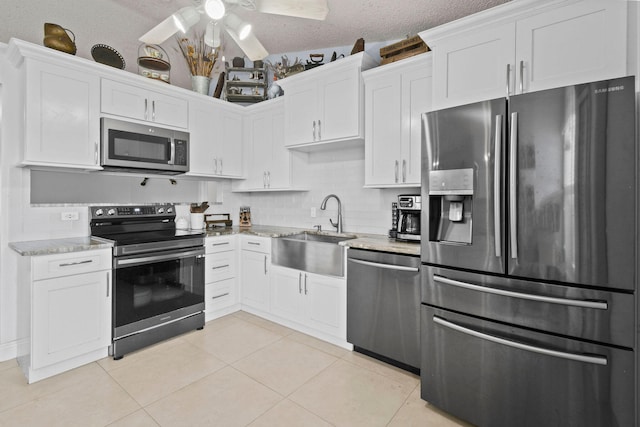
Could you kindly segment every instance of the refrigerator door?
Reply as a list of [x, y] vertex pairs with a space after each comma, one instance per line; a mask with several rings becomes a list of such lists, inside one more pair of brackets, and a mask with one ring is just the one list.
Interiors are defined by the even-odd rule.
[[502, 199], [504, 171], [499, 167], [503, 162], [506, 142], [505, 125], [507, 121], [505, 99], [498, 99], [423, 114], [422, 169], [422, 227], [421, 246], [422, 262], [496, 273], [505, 273], [504, 250], [504, 224]]
[[530, 279], [561, 282], [622, 289], [634, 289], [636, 257], [636, 195], [637, 191], [635, 135], [635, 93], [633, 77], [629, 77], [531, 93], [512, 97], [509, 102], [510, 113], [508, 178], [509, 182], [508, 211], [509, 232], [507, 262], [509, 274]]

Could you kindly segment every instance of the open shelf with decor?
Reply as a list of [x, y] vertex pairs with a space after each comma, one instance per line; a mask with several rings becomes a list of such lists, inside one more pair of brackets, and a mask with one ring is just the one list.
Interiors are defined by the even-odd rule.
[[267, 70], [264, 68], [229, 67], [226, 69], [225, 92], [227, 101], [231, 102], [246, 103], [255, 103], [263, 101], [267, 98]]

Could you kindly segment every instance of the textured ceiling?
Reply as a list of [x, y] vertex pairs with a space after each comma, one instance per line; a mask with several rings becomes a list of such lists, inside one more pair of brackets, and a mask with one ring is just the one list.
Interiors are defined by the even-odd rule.
[[[240, 9], [235, 11], [239, 16], [252, 23], [254, 33], [271, 55], [351, 45], [361, 36], [367, 43], [380, 42], [400, 39], [427, 29], [503, 3], [509, 0], [328, 0], [329, 12], [326, 21], [319, 21], [266, 14]], [[7, 42], [13, 37], [40, 44], [43, 36], [43, 23], [54, 22], [75, 32], [78, 48], [78, 56], [89, 58], [91, 46], [98, 43], [108, 44], [120, 52], [125, 59], [128, 71], [137, 72], [136, 60], [139, 37], [179, 8], [193, 4], [191, 0], [60, 0], [53, 2], [44, 2], [40, 0], [1, 0], [3, 24], [0, 28], [0, 42]], [[182, 75], [187, 67], [172, 67], [172, 83], [186, 87], [189, 75]], [[225, 53], [228, 58], [242, 54], [231, 39], [227, 38], [225, 42]], [[175, 49], [175, 41], [171, 39], [162, 44], [172, 58], [172, 64], [180, 60]]]

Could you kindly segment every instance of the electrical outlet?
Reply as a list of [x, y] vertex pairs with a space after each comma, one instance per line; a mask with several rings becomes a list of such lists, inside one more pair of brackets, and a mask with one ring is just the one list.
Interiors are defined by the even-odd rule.
[[310, 210], [310, 214], [311, 218], [315, 218], [317, 215], [316, 207], [311, 207]]
[[61, 215], [61, 220], [64, 221], [74, 221], [79, 219], [79, 215], [78, 212], [62, 212]]

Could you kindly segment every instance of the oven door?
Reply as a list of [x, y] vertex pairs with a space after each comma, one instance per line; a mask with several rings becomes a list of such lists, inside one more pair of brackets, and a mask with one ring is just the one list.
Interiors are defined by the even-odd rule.
[[204, 310], [204, 281], [205, 263], [204, 248], [185, 248], [187, 249], [155, 252], [139, 255], [116, 257], [114, 263], [113, 321], [114, 325], [114, 340], [166, 323], [172, 322]]

